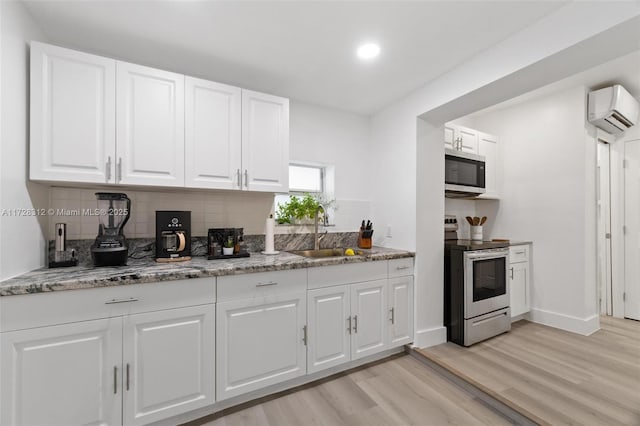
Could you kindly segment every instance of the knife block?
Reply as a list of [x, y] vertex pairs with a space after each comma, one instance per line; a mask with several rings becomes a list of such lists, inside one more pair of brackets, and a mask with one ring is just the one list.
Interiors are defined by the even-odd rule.
[[362, 249], [368, 249], [372, 248], [372, 238], [373, 230], [360, 230], [358, 238], [358, 247]]

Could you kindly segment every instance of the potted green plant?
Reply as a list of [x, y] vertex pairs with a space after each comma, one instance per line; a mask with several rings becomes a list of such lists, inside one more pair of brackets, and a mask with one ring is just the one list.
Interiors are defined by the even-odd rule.
[[234, 242], [233, 237], [229, 236], [225, 242], [224, 242], [222, 250], [223, 250], [223, 255], [232, 255], [234, 251]]
[[276, 219], [279, 224], [292, 223], [305, 224], [312, 224], [316, 211], [320, 205], [319, 200], [307, 192], [302, 197], [292, 196], [289, 201], [278, 205], [278, 209], [276, 213]]

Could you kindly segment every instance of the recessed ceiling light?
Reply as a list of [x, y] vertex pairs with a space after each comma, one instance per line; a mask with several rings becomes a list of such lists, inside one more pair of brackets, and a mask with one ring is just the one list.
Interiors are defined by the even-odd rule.
[[380, 52], [380, 48], [378, 44], [372, 43], [368, 43], [360, 46], [357, 50], [357, 54], [360, 59], [367, 60], [372, 59], [378, 56]]

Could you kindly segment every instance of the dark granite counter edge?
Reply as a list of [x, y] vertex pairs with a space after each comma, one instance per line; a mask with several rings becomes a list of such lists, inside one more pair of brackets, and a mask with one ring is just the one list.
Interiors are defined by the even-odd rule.
[[[185, 279], [214, 277], [229, 275], [297, 269], [335, 265], [388, 260], [411, 257], [415, 257], [415, 253], [402, 250], [385, 249], [383, 252], [351, 257], [337, 257], [314, 259], [297, 256], [278, 264], [268, 263], [263, 264], [237, 265], [209, 269], [205, 266], [178, 265], [174, 268], [166, 270], [156, 269], [154, 264], [143, 266], [141, 271], [133, 272], [114, 273], [110, 276], [95, 278], [90, 277], [91, 269], [87, 269], [86, 274], [89, 278], [74, 278], [67, 280], [57, 280], [49, 282], [45, 279], [40, 282], [32, 284], [19, 283], [14, 285], [10, 285], [11, 279], [7, 280], [9, 283], [3, 287], [0, 282], [0, 296], [22, 295], [83, 289], [173, 281]], [[75, 271], [81, 274], [85, 271]], [[46, 270], [41, 272], [46, 275]]]

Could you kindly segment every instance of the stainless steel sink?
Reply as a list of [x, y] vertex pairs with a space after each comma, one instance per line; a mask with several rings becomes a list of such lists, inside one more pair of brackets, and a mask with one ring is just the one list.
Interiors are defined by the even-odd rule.
[[[305, 257], [312, 258], [317, 258], [338, 257], [345, 256], [345, 248], [332, 248], [328, 249], [308, 250], [290, 251], [289, 253]], [[362, 251], [354, 249], [355, 255], [362, 255], [363, 253]]]

